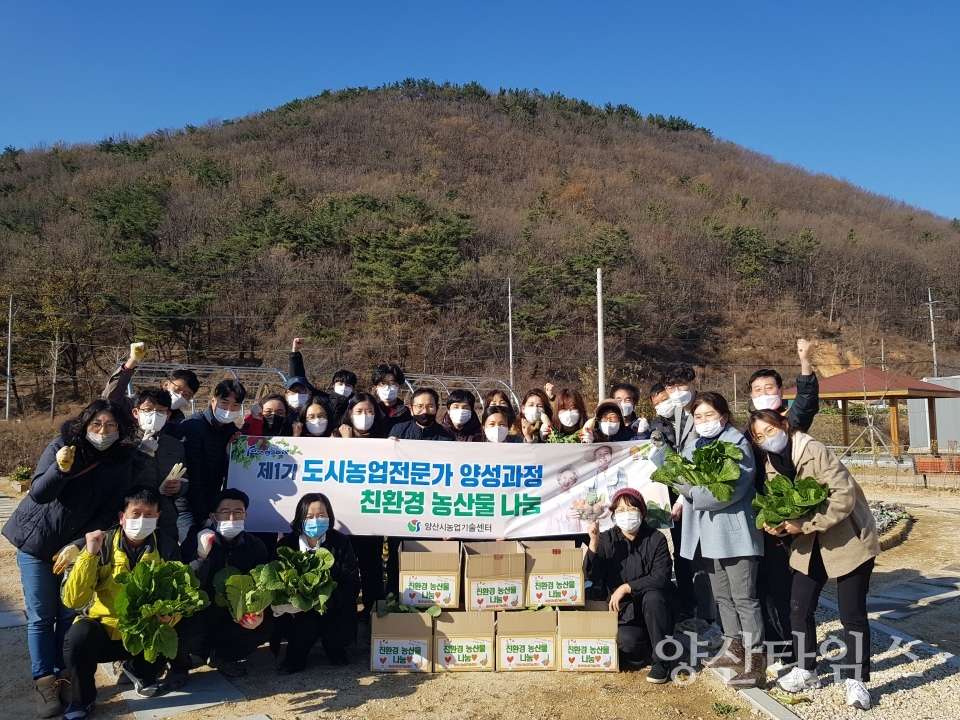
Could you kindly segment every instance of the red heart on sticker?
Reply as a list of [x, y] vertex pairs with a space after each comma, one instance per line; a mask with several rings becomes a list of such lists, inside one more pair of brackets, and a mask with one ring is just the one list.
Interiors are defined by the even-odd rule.
[[444, 658], [446, 663], [450, 664], [452, 661], [452, 656], [445, 656]]
[[434, 593], [436, 598], [440, 598], [442, 594], [442, 593], [438, 591]]
[[380, 658], [380, 663], [384, 665], [387, 659], [388, 658], [383, 657]]
[[478, 605], [482, 605], [483, 603], [484, 598], [480, 597], [482, 598], [477, 598], [476, 602], [477, 602]]
[[476, 661], [478, 656], [476, 655], [478, 654], [472, 654], [471, 656], [472, 660]]
[[602, 656], [600, 655], [596, 655], [595, 658], [598, 663], [601, 660]]
[[568, 661], [570, 665], [574, 664], [576, 658], [574, 657], [568, 657]]
[[562, 591], [562, 596], [566, 597], [565, 596], [567, 595], [567, 591], [565, 590]]
[[503, 602], [505, 603], [509, 601], [509, 596], [503, 596]]
[[416, 595], [415, 593], [408, 593], [408, 595], [410, 599], [414, 599]]
[[533, 656], [534, 660], [538, 660], [539, 658], [539, 654], [537, 653], [536, 652]]
[[537, 600], [538, 599], [542, 599], [542, 593], [536, 593]]
[[514, 659], [514, 656], [507, 656], [507, 658], [506, 658], [508, 663], [512, 663]]
[[407, 661], [408, 663], [412, 663], [413, 661], [413, 656], [407, 656]]

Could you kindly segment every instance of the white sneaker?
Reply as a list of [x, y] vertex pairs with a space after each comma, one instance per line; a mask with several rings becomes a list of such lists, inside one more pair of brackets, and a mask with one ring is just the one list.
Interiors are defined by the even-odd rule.
[[797, 693], [807, 690], [811, 690], [820, 689], [822, 686], [818, 676], [813, 672], [804, 670], [798, 667], [794, 667], [791, 671], [781, 678], [777, 679], [777, 686], [782, 690], [792, 693]]
[[706, 631], [699, 634], [699, 640], [704, 643], [707, 650], [717, 650], [723, 643], [723, 637], [722, 630], [715, 622], [710, 624]]
[[781, 660], [779, 660], [768, 666], [766, 670], [767, 675], [775, 679], [787, 673], [795, 667], [796, 667], [795, 663], [786, 663]]
[[862, 681], [851, 679], [845, 680], [846, 688], [846, 705], [864, 710], [868, 710], [871, 706], [870, 697], [869, 692]]

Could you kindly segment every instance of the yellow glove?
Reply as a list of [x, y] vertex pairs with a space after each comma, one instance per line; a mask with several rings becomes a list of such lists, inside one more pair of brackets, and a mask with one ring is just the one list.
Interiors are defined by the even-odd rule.
[[130, 345], [130, 359], [137, 363], [141, 361], [146, 357], [147, 349], [145, 342], [137, 342]]
[[54, 562], [53, 572], [58, 575], [63, 573], [76, 558], [79, 554], [80, 550], [75, 544], [68, 544], [53, 558]]
[[60, 470], [65, 473], [70, 471], [74, 462], [76, 446], [63, 446], [56, 454], [56, 460]]

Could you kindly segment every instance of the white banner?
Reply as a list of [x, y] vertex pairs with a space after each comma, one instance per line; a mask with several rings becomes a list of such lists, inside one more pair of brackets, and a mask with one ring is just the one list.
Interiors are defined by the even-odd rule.
[[655, 527], [670, 527], [667, 487], [649, 480], [663, 453], [648, 441], [595, 444], [508, 444], [320, 438], [265, 438], [242, 436], [232, 446], [228, 486], [246, 491], [251, 500], [245, 527], [248, 531], [289, 532], [299, 497], [307, 493], [321, 492], [331, 500], [338, 529], [348, 534], [471, 539], [518, 538], [585, 533], [589, 524], [599, 518], [603, 529], [612, 526], [608, 502], [618, 489], [629, 486], [640, 491], [649, 505], [648, 522]]

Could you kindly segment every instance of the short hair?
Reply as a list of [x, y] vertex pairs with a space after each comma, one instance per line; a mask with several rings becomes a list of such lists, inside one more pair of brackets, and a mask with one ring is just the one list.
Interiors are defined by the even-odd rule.
[[411, 400], [411, 404], [417, 397], [425, 394], [429, 394], [433, 399], [435, 404], [439, 407], [440, 401], [439, 394], [432, 388], [426, 387], [422, 387], [417, 389], [413, 394]]
[[660, 382], [665, 386], [675, 385], [687, 383], [696, 380], [696, 373], [692, 366], [686, 363], [676, 363], [666, 368], [661, 375]]
[[656, 396], [662, 393], [666, 392], [665, 386], [661, 382], [657, 382], [652, 385], [649, 390], [649, 395], [651, 399]]
[[327, 514], [329, 518], [329, 524], [332, 529], [335, 523], [335, 515], [330, 501], [327, 496], [321, 493], [307, 493], [300, 498], [298, 502], [294, 517], [291, 523], [292, 532], [298, 535], [302, 533], [305, 519], [310, 506], [316, 502], [320, 502], [325, 506]]
[[335, 372], [332, 380], [333, 384], [341, 383], [350, 386], [351, 388], [355, 388], [357, 383], [357, 375], [351, 371], [344, 369], [340, 369]]
[[453, 403], [465, 403], [469, 405], [472, 412], [475, 407], [476, 398], [470, 391], [463, 389], [458, 389], [451, 392], [448, 397], [446, 403], [446, 407], [450, 408]]
[[701, 392], [696, 394], [692, 408], [693, 412], [698, 407], [703, 404], [709, 405], [722, 416], [730, 417], [731, 413], [729, 405], [727, 401], [721, 394], [714, 392]]
[[628, 383], [616, 383], [611, 388], [611, 397], [615, 395], [619, 391], [626, 391], [630, 394], [634, 404], [636, 405], [639, 401], [640, 393], [639, 389], [635, 385]]
[[161, 387], [146, 387], [139, 390], [133, 398], [133, 407], [138, 408], [144, 401], [149, 401], [168, 410], [171, 408], [172, 400], [169, 392]]
[[569, 472], [572, 472], [578, 483], [580, 480], [579, 473], [574, 465], [568, 464], [561, 467], [557, 472], [557, 476], [556, 477], [558, 483], [562, 474]]
[[225, 500], [232, 500], [241, 501], [243, 504], [245, 509], [249, 509], [249, 496], [244, 492], [235, 488], [228, 488], [219, 492], [215, 497], [213, 505], [214, 512], [218, 508], [221, 502]]
[[224, 379], [217, 384], [212, 395], [218, 399], [227, 399], [231, 394], [235, 395], [237, 402], [243, 402], [246, 395], [246, 391], [242, 383], [235, 379]]
[[161, 500], [160, 492], [156, 489], [148, 486], [134, 486], [128, 490], [124, 497], [124, 503], [123, 507], [125, 511], [131, 504], [139, 503], [145, 505], [153, 505], [159, 507]]
[[371, 383], [374, 388], [385, 380], [385, 375], [392, 374], [398, 384], [403, 384], [406, 379], [403, 371], [396, 363], [385, 363], [379, 365], [373, 372], [371, 378]]
[[783, 381], [781, 375], [776, 371], [772, 369], [759, 369], [751, 375], [747, 384], [748, 388], [752, 388], [753, 383], [757, 380], [763, 378], [773, 378], [776, 382], [778, 388], [783, 388]]
[[486, 421], [491, 417], [498, 414], [503, 415], [507, 422], [508, 428], [514, 424], [516, 417], [511, 407], [494, 405], [495, 406], [489, 406], [483, 411], [481, 424], [485, 425]]
[[184, 369], [177, 369], [172, 372], [168, 378], [169, 381], [178, 380], [182, 381], [195, 393], [199, 390], [200, 386], [199, 380], [196, 374], [192, 371]]

